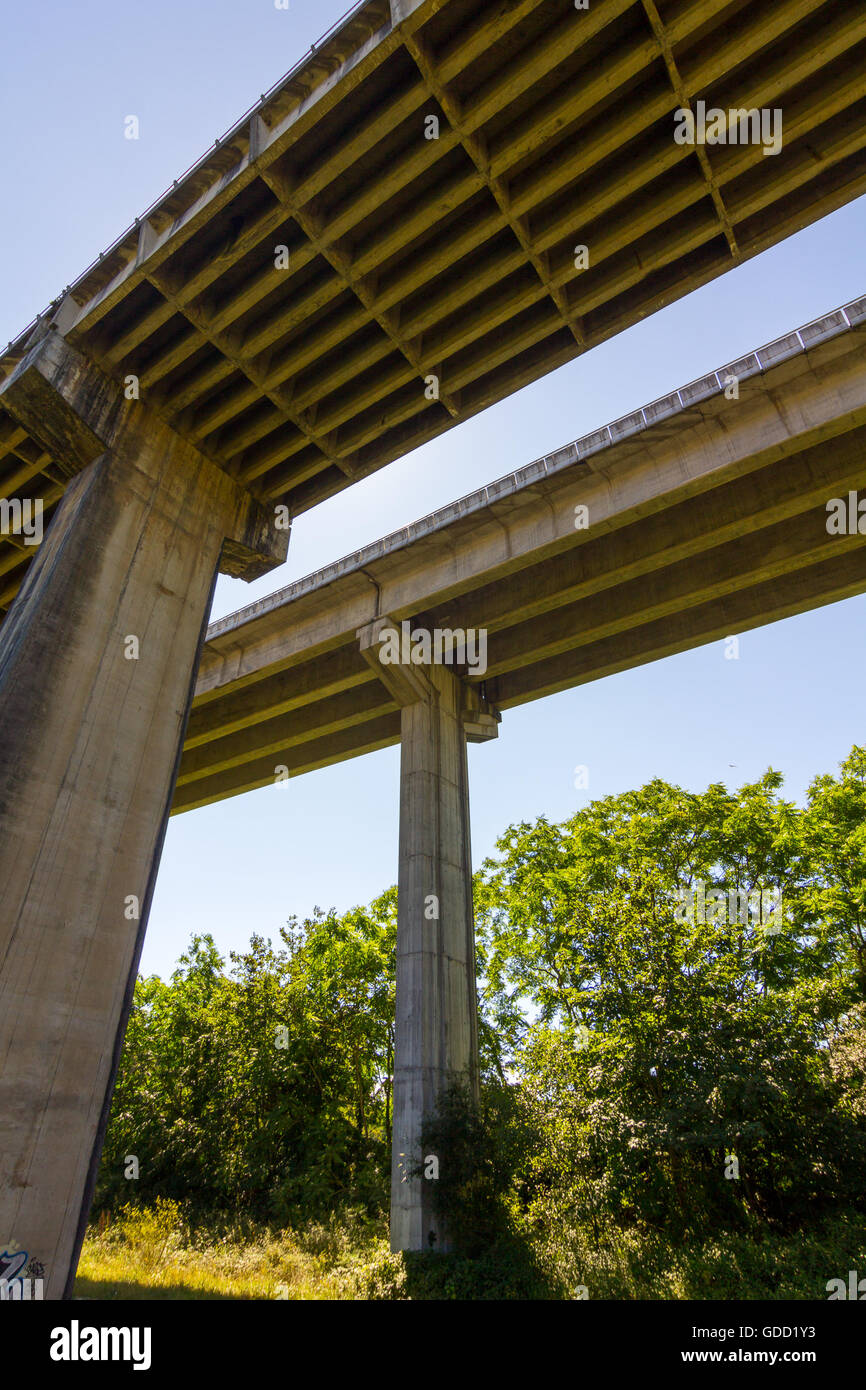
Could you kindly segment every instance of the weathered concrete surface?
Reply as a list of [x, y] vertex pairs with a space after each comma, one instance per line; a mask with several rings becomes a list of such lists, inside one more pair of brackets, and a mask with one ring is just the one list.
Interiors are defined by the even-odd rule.
[[116, 391], [58, 341], [46, 341], [7, 385], [6, 403], [33, 430], [62, 441], [67, 430], [75, 473], [0, 636], [0, 1241], [12, 1241], [45, 1266], [46, 1297], [59, 1298], [71, 1285], [89, 1204], [212, 592], [225, 541], [255, 569], [262, 565], [266, 524], [258, 505], [136, 402], [118, 402]]
[[[467, 731], [478, 740], [496, 736], [497, 716], [446, 666], [377, 665], [378, 674], [401, 707], [401, 765], [391, 1221], [391, 1250], [449, 1249], [449, 1235], [433, 1211], [433, 1170], [423, 1176], [426, 1157], [421, 1147], [421, 1122], [433, 1114], [441, 1088], [452, 1078], [461, 1078], [477, 1093], [478, 1075], [477, 1009], [468, 780], [466, 752]], [[365, 659], [375, 663], [375, 645], [391, 619], [379, 619], [358, 632]]]

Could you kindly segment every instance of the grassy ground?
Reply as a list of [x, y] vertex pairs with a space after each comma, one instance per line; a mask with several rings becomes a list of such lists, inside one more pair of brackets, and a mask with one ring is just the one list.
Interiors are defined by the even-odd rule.
[[613, 1232], [596, 1241], [585, 1231], [560, 1232], [529, 1247], [513, 1242], [474, 1262], [449, 1256], [390, 1256], [384, 1229], [350, 1216], [277, 1233], [245, 1222], [190, 1230], [176, 1203], [160, 1201], [152, 1208], [126, 1208], [109, 1222], [105, 1217], [87, 1233], [74, 1293], [83, 1299], [288, 1299], [292, 1300], [577, 1298], [626, 1300], [827, 1299], [827, 1281], [866, 1268], [866, 1219], [840, 1214], [807, 1231], [784, 1236], [760, 1230], [752, 1235], [722, 1235], [703, 1241], [669, 1242], [657, 1235]]
[[310, 1224], [300, 1231], [275, 1232], [238, 1222], [221, 1231], [211, 1227], [192, 1232], [181, 1217], [180, 1209], [172, 1202], [158, 1201], [154, 1208], [126, 1209], [111, 1221], [102, 1220], [90, 1228], [84, 1244], [75, 1287], [75, 1297], [89, 1299], [251, 1299], [330, 1300], [356, 1297], [355, 1270], [366, 1260], [388, 1250], [384, 1236], [351, 1220], [322, 1225]]

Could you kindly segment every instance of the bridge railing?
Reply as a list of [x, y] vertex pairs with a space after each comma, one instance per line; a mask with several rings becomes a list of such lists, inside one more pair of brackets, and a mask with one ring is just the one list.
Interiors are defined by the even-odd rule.
[[589, 457], [725, 391], [733, 377], [740, 381], [756, 375], [866, 321], [866, 295], [831, 312], [719, 369], [589, 434], [575, 440], [517, 470], [320, 569], [265, 598], [244, 607], [209, 625], [207, 639], [221, 635], [336, 579], [408, 545], [460, 519]]

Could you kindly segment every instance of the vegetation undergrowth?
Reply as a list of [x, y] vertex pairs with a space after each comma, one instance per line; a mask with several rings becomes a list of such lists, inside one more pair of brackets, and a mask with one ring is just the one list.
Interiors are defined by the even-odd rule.
[[397, 904], [393, 887], [368, 907], [288, 921], [276, 946], [258, 935], [226, 965], [209, 936], [195, 936], [169, 982], [154, 976], [138, 980], [79, 1278], [79, 1296], [298, 1298], [826, 1298], [828, 1284], [866, 1266], [866, 751], [855, 747], [837, 772], [815, 778], [801, 807], [785, 799], [775, 771], [733, 792], [719, 784], [691, 793], [662, 781], [590, 803], [561, 825], [543, 818], [509, 827], [475, 877], [481, 1078], [473, 1093], [456, 1077], [426, 1122], [408, 1175], [424, 1184], [453, 1246], [449, 1252], [391, 1256], [386, 1237], [390, 1174]]

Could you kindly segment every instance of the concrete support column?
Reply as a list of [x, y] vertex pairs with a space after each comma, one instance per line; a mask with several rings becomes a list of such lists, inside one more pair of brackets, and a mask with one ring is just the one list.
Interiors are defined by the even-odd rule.
[[444, 665], [413, 666], [381, 665], [377, 646], [392, 620], [382, 619], [360, 632], [361, 648], [402, 707], [395, 1060], [394, 1064], [391, 1229], [391, 1250], [448, 1250], [451, 1244], [432, 1208], [433, 1179], [411, 1175], [422, 1164], [421, 1131], [423, 1120], [434, 1111], [441, 1089], [452, 1078], [463, 1078], [477, 1093], [478, 1077], [477, 1009], [469, 802], [466, 742], [496, 736], [498, 719], [458, 675]]
[[286, 537], [271, 536], [262, 510], [228, 478], [137, 403], [118, 402], [118, 389], [53, 336], [24, 361], [5, 389], [3, 401], [73, 477], [0, 635], [0, 1249], [13, 1245], [43, 1266], [46, 1298], [68, 1297], [84, 1232], [214, 583], [219, 564], [250, 576], [263, 572], [285, 551]]

